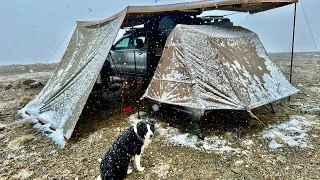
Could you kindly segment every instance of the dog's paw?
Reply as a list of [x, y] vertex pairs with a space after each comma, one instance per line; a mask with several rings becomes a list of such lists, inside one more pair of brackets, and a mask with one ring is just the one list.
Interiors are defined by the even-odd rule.
[[144, 171], [145, 167], [141, 167], [139, 168], [136, 169], [141, 172]]
[[127, 171], [127, 175], [131, 174], [133, 170], [132, 169], [128, 169]]

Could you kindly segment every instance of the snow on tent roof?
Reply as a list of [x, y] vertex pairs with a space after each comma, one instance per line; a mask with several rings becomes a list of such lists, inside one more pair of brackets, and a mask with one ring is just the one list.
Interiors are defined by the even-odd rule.
[[[120, 27], [130, 26], [143, 23], [153, 14], [177, 11], [201, 11], [219, 9], [248, 12], [253, 13], [259, 12], [283, 6], [297, 2], [297, 0], [217, 0], [210, 1], [204, 0], [202, 1], [196, 1], [181, 3], [162, 5], [138, 6], [129, 6], [120, 12], [112, 16], [101, 21], [79, 21], [66, 50], [54, 74], [43, 89], [36, 98], [25, 106], [19, 113], [26, 118], [32, 119], [44, 125], [39, 125], [35, 126], [50, 133], [49, 137], [59, 145], [64, 146], [71, 136], [74, 128], [101, 69], [108, 53], [115, 39]], [[236, 102], [230, 102], [231, 106], [236, 104]]]
[[269, 58], [261, 42], [256, 34], [242, 27], [230, 26], [190, 25], [177, 25], [168, 37], [163, 53], [153, 77], [143, 97], [151, 99], [159, 102], [181, 106], [200, 110], [200, 112], [207, 110], [220, 109], [249, 110], [275, 101], [296, 93], [299, 91], [291, 85], [280, 71]]

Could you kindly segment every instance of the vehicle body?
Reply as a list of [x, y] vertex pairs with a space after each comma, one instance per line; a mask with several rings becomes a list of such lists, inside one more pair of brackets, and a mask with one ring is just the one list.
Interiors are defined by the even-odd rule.
[[121, 74], [132, 74], [143, 75], [147, 73], [147, 61], [148, 43], [148, 39], [146, 38], [146, 34], [144, 28], [133, 29], [135, 35], [132, 33], [127, 31], [112, 47], [108, 58], [111, 63], [111, 67], [114, 73]]
[[115, 42], [110, 51], [104, 66], [100, 74], [101, 76], [102, 83], [107, 83], [109, 76], [120, 75], [120, 77], [137, 76], [147, 81], [151, 78], [161, 57], [167, 38], [174, 27], [178, 24], [197, 25], [201, 24], [206, 25], [225, 25], [232, 26], [233, 24], [229, 19], [222, 16], [212, 16], [196, 17], [200, 13], [190, 12], [176, 12], [170, 14], [162, 15], [143, 24], [143, 27], [127, 27], [123, 36]]

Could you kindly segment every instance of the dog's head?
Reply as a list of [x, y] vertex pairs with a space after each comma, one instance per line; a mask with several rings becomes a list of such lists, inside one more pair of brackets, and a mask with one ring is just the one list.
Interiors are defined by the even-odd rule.
[[153, 137], [154, 133], [154, 123], [150, 121], [142, 121], [138, 122], [135, 126], [134, 124], [134, 130], [135, 132], [140, 138], [145, 139], [151, 139]]

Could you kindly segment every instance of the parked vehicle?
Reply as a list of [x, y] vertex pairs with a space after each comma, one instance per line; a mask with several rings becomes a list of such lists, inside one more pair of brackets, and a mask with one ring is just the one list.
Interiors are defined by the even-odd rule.
[[144, 28], [136, 29], [131, 30], [135, 33], [133, 33], [129, 29], [112, 47], [108, 59], [111, 65], [112, 71], [117, 74], [130, 74], [145, 75], [147, 72], [147, 62], [148, 40], [146, 37], [146, 33]]
[[212, 16], [196, 17], [200, 13], [194, 12], [176, 12], [169, 15], [163, 16], [159, 15], [158, 19], [153, 19], [145, 23], [143, 27], [127, 27], [126, 31], [122, 37], [114, 43], [109, 54], [101, 73], [101, 79], [103, 84], [108, 84], [110, 76], [119, 75], [122, 77], [131, 76], [138, 76], [146, 81], [149, 81], [153, 74], [160, 59], [167, 38], [174, 27], [178, 24], [199, 25], [199, 24], [208, 25], [233, 25], [228, 18], [224, 18], [223, 16]]

